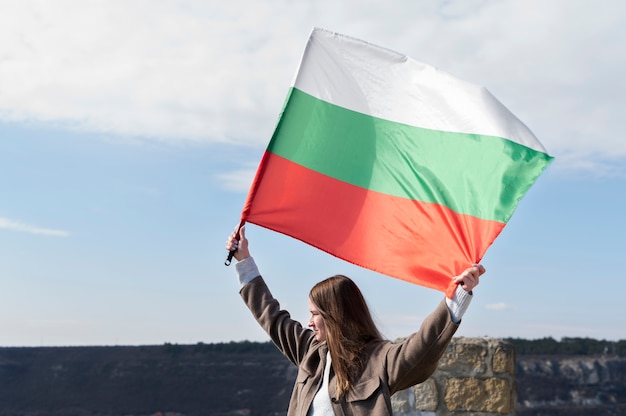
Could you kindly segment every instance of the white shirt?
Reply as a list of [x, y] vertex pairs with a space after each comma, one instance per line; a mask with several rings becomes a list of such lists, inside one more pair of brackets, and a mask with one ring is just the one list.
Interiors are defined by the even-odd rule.
[[331, 364], [331, 359], [330, 352], [328, 352], [326, 358], [327, 359], [324, 371], [322, 385], [315, 396], [307, 414], [307, 416], [335, 416], [332, 405], [329, 393], [329, 379]]

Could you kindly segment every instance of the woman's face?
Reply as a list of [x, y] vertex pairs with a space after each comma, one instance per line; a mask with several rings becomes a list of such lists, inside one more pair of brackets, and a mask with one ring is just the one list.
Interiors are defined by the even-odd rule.
[[317, 340], [320, 341], [326, 341], [326, 330], [324, 321], [318, 309], [310, 299], [309, 301], [309, 308], [311, 315], [310, 320], [309, 318], [308, 326], [313, 330]]

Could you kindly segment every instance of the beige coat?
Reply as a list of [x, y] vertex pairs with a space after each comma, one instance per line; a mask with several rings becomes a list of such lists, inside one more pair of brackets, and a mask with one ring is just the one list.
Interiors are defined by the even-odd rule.
[[[388, 341], [371, 341], [366, 348], [365, 355], [366, 364], [360, 377], [354, 381], [352, 390], [339, 399], [336, 393], [336, 380], [331, 369], [329, 384], [329, 392], [335, 414], [339, 416], [366, 415], [371, 416], [392, 415], [390, 396], [396, 392], [425, 381], [435, 370], [439, 359], [459, 326], [451, 321], [449, 310], [443, 300], [432, 314], [426, 318], [419, 331], [396, 343]], [[278, 301], [272, 296], [263, 279], [259, 276], [244, 286], [240, 292], [242, 297], [257, 320], [283, 354], [299, 368], [288, 411], [288, 416], [306, 416], [315, 395], [321, 384], [328, 350], [326, 343], [317, 341], [312, 331], [291, 318], [288, 312], [280, 309]]]

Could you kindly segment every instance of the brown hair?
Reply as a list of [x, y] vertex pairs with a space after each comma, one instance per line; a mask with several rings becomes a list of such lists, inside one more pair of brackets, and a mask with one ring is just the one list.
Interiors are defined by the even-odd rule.
[[341, 275], [335, 275], [316, 284], [310, 291], [309, 298], [318, 309], [324, 321], [327, 341], [337, 380], [338, 393], [340, 397], [352, 388], [352, 380], [359, 375], [364, 365], [361, 354], [365, 346], [369, 341], [383, 339], [373, 320], [366, 302], [358, 286], [348, 277]]

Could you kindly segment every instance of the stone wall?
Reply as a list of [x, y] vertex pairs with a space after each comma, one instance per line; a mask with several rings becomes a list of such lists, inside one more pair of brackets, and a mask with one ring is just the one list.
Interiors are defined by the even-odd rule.
[[499, 339], [487, 338], [470, 338], [458, 337], [453, 339], [446, 352], [442, 358], [436, 371], [426, 382], [395, 394], [391, 399], [395, 416], [442, 416], [449, 415], [486, 416], [515, 415], [517, 398], [515, 376], [515, 353], [512, 345]]

